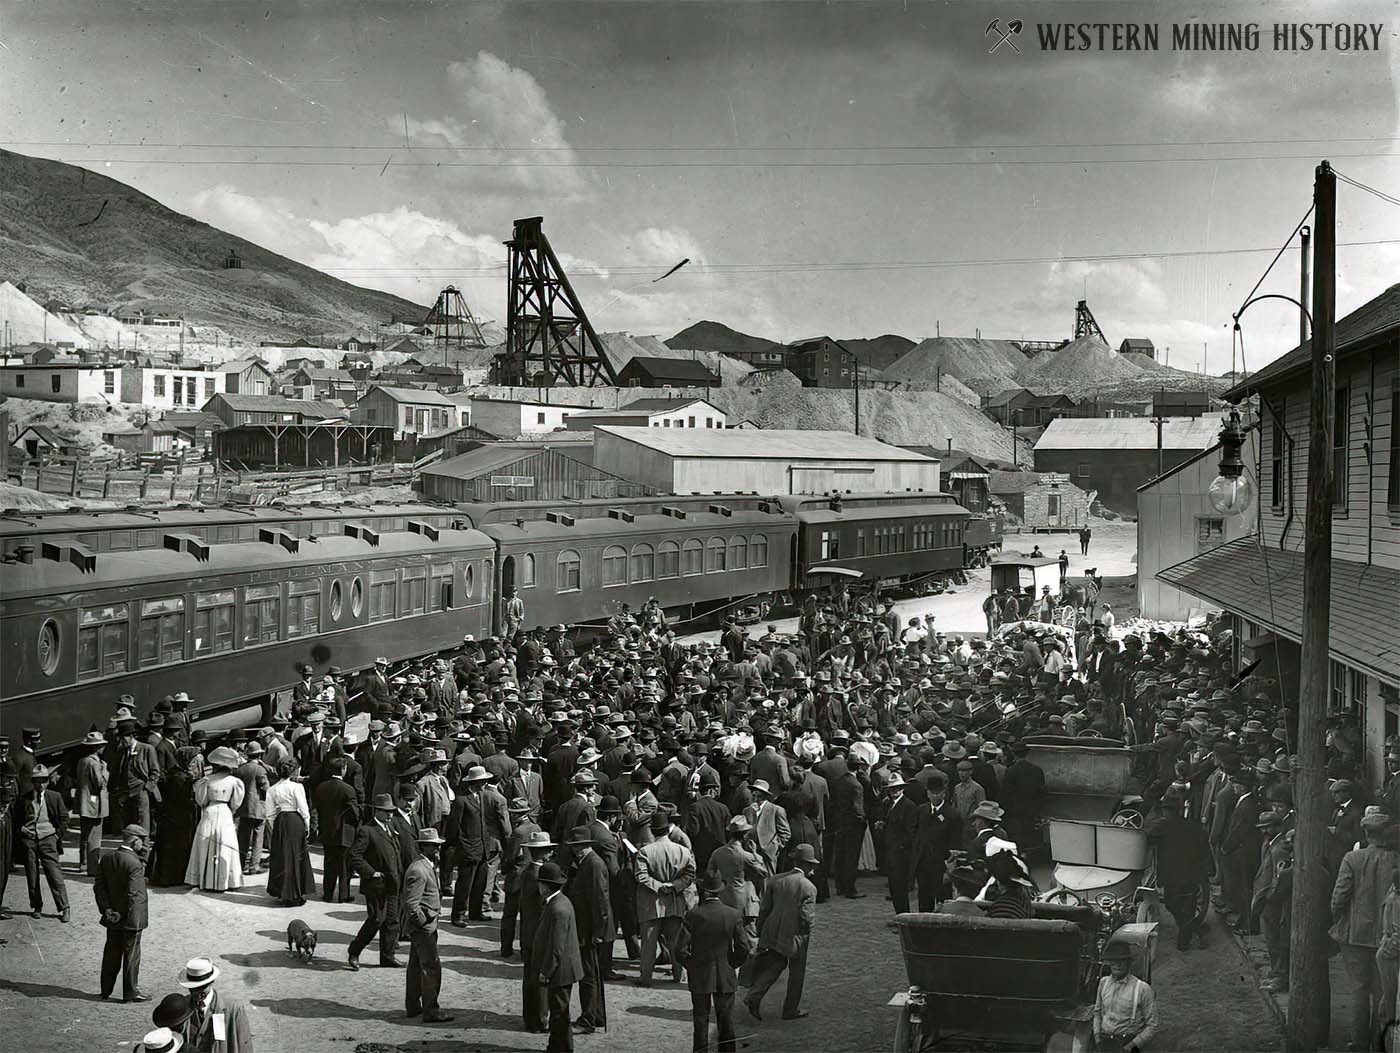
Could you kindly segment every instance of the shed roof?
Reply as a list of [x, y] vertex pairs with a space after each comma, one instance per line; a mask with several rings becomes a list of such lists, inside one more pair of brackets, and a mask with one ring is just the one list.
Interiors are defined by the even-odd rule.
[[233, 410], [244, 412], [297, 413], [305, 416], [326, 418], [344, 416], [344, 408], [328, 401], [295, 399], [278, 396], [235, 393], [224, 393], [213, 395], [210, 401], [221, 400]]
[[631, 441], [671, 456], [692, 458], [769, 459], [796, 459], [826, 461], [844, 460], [925, 463], [938, 464], [937, 460], [902, 448], [843, 431], [762, 429], [757, 431], [742, 429], [669, 429], [600, 425], [594, 430]]
[[252, 356], [247, 356], [226, 361], [214, 367], [214, 371], [226, 373], [239, 373], [254, 367], [258, 367], [271, 374], [271, 371], [265, 362], [259, 358]]
[[[1344, 355], [1365, 345], [1369, 339], [1386, 331], [1400, 330], [1400, 283], [1396, 283], [1334, 324], [1335, 345], [1338, 355]], [[1238, 385], [1225, 392], [1223, 397], [1230, 401], [1237, 401], [1286, 376], [1309, 367], [1311, 360], [1311, 344], [1300, 345], [1251, 375]]]
[[420, 475], [464, 480], [470, 479], [537, 455], [541, 450], [528, 450], [517, 447], [503, 447], [490, 443], [448, 459], [439, 461], [422, 469]]
[[30, 424], [20, 431], [16, 441], [23, 438], [25, 434], [32, 433], [45, 442], [56, 447], [70, 445], [73, 440], [65, 439], [50, 427], [42, 424]]
[[[1048, 450], [1155, 450], [1157, 446], [1157, 428], [1149, 418], [1058, 418], [1051, 421], [1034, 447], [1037, 452]], [[1216, 442], [1222, 421], [1218, 414], [1198, 418], [1169, 420], [1162, 426], [1162, 448], [1169, 450], [1201, 450]]]
[[[1250, 535], [1229, 542], [1158, 572], [1157, 579], [1214, 603], [1295, 641], [1301, 639], [1304, 559], [1301, 552], [1272, 550], [1266, 555], [1260, 550], [1257, 537]], [[1400, 590], [1400, 571], [1387, 567], [1332, 559], [1329, 648], [1332, 655], [1350, 665], [1369, 671], [1392, 684], [1400, 684], [1400, 651], [1394, 644], [1394, 598]]]
[[714, 382], [715, 374], [701, 362], [688, 359], [637, 356], [631, 359], [623, 369], [641, 371], [653, 378], [702, 384]]
[[354, 378], [344, 369], [313, 366], [303, 366], [297, 371], [304, 374], [313, 381], [318, 380], [337, 382], [347, 385], [354, 385]]
[[675, 410], [699, 403], [709, 404], [699, 397], [683, 398], [652, 398], [640, 398], [626, 404], [613, 412], [629, 411], [634, 412], [662, 412]]
[[458, 404], [435, 389], [422, 389], [375, 385], [368, 394], [379, 391], [395, 401], [408, 403], [453, 406]]

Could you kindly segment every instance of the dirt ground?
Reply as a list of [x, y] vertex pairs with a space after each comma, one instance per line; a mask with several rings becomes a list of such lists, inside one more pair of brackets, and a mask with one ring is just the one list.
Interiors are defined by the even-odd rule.
[[[352, 1052], [362, 1043], [378, 1053], [543, 1050], [545, 1039], [519, 1030], [519, 959], [499, 959], [495, 923], [473, 923], [466, 931], [445, 927], [440, 942], [445, 971], [442, 1006], [457, 1017], [452, 1024], [427, 1026], [402, 1018], [403, 971], [377, 970], [372, 948], [359, 974], [345, 970], [345, 948], [363, 917], [362, 904], [332, 905], [313, 900], [301, 908], [278, 908], [264, 895], [265, 880], [223, 895], [176, 890], [151, 890], [151, 926], [143, 940], [142, 987], [157, 999], [170, 992], [186, 959], [210, 955], [221, 970], [219, 990], [248, 1004], [258, 1053]], [[88, 879], [68, 873], [67, 883], [74, 910], [72, 924], [60, 925], [46, 896], [44, 919], [20, 915], [0, 927], [0, 1016], [6, 1037], [0, 1047], [42, 1053], [132, 1049], [150, 1025], [151, 1007], [102, 1002], [96, 995], [102, 938]], [[883, 1051], [891, 1048], [896, 1015], [885, 1002], [907, 983], [882, 879], [867, 876], [860, 882], [865, 899], [835, 900], [819, 907], [803, 1004], [812, 1014], [798, 1023], [777, 1020], [782, 990], [770, 992], [763, 1023], [736, 1014], [742, 1051]], [[1153, 977], [1163, 1027], [1152, 1048], [1163, 1050], [1272, 1050], [1281, 1047], [1276, 1028], [1249, 966], [1231, 939], [1215, 927], [1209, 949], [1179, 953], [1170, 920], [1164, 924]], [[609, 1032], [576, 1038], [580, 1052], [689, 1049], [689, 995], [669, 981], [644, 990], [625, 982], [608, 985]], [[306, 965], [286, 956], [284, 929], [294, 915], [319, 931], [318, 959]], [[27, 906], [22, 873], [12, 873], [5, 904], [18, 911]], [[619, 961], [618, 969], [634, 978], [636, 963]], [[320, 851], [312, 850], [319, 877]], [[71, 847], [64, 863], [77, 863]]]

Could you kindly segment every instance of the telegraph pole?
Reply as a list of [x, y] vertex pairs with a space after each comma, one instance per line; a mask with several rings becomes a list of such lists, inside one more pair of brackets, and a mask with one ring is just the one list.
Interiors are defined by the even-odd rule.
[[1335, 375], [1335, 216], [1336, 176], [1325, 159], [1316, 169], [1310, 407], [1298, 731], [1298, 765], [1295, 776], [1296, 837], [1292, 909], [1290, 994], [1288, 1012], [1287, 1042], [1289, 1050], [1311, 1051], [1326, 1043], [1330, 1024], [1330, 989], [1328, 983], [1329, 868], [1325, 862], [1329, 803], [1326, 791], [1325, 721], [1329, 688], [1329, 657], [1333, 470], [1332, 451]]

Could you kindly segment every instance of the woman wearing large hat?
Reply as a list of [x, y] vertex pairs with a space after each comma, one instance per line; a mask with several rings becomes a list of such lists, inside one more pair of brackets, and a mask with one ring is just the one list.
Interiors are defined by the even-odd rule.
[[185, 877], [186, 883], [208, 891], [220, 892], [243, 886], [243, 876], [234, 816], [243, 803], [245, 792], [243, 780], [235, 773], [242, 760], [232, 748], [222, 746], [213, 749], [207, 758], [211, 771], [194, 785], [194, 797], [201, 812]]

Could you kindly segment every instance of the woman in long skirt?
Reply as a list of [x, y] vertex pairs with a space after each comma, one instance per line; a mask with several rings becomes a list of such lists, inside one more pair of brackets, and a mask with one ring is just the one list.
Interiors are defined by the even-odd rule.
[[278, 781], [269, 790], [268, 805], [274, 816], [267, 893], [285, 906], [302, 906], [308, 893], [314, 890], [314, 874], [309, 854], [309, 809], [303, 785], [291, 777], [296, 765], [285, 759], [277, 766]]
[[185, 884], [199, 810], [195, 803], [194, 784], [203, 772], [203, 760], [197, 748], [186, 746], [177, 750], [178, 765], [161, 781], [161, 802], [159, 806], [159, 817], [150, 864], [150, 884], [159, 887]]
[[201, 812], [185, 877], [186, 883], [204, 890], [220, 892], [243, 886], [241, 859], [234, 816], [243, 802], [245, 788], [242, 779], [235, 774], [240, 762], [238, 754], [229, 747], [218, 747], [209, 754], [208, 761], [211, 773], [197, 781], [194, 788], [195, 801]]

